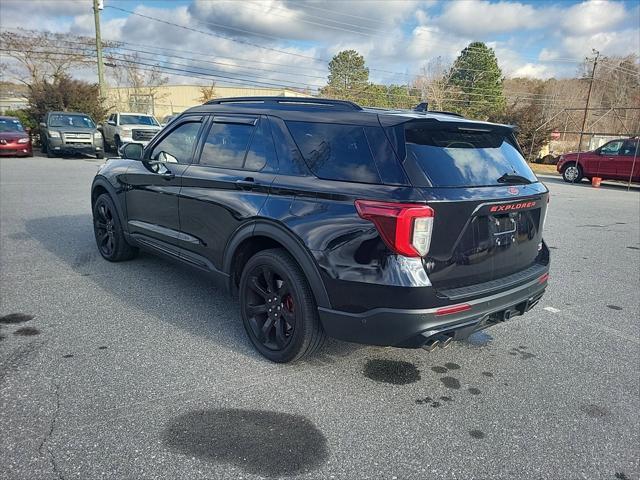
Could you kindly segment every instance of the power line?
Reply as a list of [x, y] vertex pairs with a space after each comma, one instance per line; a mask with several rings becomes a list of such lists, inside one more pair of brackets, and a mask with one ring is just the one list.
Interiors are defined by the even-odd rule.
[[154, 21], [202, 34], [219, 38], [223, 38], [230, 41], [250, 45], [255, 47], [280, 53], [294, 56], [322, 62], [327, 62], [326, 59], [319, 58], [278, 49], [273, 48], [234, 38], [211, 32], [208, 32], [192, 28], [188, 26], [178, 24], [154, 17], [135, 12], [118, 7], [112, 6], [106, 6], [106, 8], [117, 10]]

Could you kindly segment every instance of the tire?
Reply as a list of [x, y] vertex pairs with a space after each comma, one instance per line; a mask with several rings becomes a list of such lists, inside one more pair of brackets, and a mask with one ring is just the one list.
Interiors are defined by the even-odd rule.
[[57, 156], [48, 148], [47, 147], [46, 156], [49, 158], [54, 158]]
[[305, 275], [292, 257], [283, 249], [270, 249], [259, 252], [248, 260], [244, 268], [240, 279], [239, 292], [242, 320], [248, 336], [256, 349], [269, 360], [279, 363], [288, 363], [310, 355], [319, 349], [324, 343], [326, 336], [318, 317], [316, 303]]
[[41, 141], [41, 152], [42, 154], [46, 154], [47, 152], [47, 145], [45, 140]]
[[125, 238], [118, 214], [112, 199], [108, 194], [103, 193], [96, 199], [93, 210], [93, 215], [94, 233], [98, 249], [103, 258], [111, 262], [118, 262], [132, 259], [137, 255], [138, 249], [128, 244]]
[[583, 176], [583, 171], [581, 166], [574, 163], [570, 163], [565, 165], [562, 171], [562, 175], [565, 182], [572, 183], [578, 183], [582, 180]]
[[115, 151], [114, 153], [118, 156], [120, 156], [120, 148], [122, 145], [119, 136], [115, 136], [114, 139], [114, 147]]

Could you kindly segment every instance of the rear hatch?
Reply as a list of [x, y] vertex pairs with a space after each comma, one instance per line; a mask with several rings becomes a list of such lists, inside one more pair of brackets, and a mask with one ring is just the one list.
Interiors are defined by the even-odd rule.
[[509, 127], [478, 122], [413, 120], [405, 124], [388, 129], [389, 137], [399, 150], [398, 154], [412, 183], [422, 194], [435, 213], [430, 249], [422, 261], [433, 286], [440, 290], [455, 289], [471, 285], [492, 284], [499, 288], [502, 280], [517, 279], [521, 273], [535, 275], [536, 266], [543, 261], [542, 230], [548, 199], [548, 189], [540, 183], [526, 163]]

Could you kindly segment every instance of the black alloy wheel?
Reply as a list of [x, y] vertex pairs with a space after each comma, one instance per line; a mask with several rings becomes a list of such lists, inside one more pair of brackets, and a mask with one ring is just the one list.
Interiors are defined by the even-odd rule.
[[271, 360], [277, 362], [289, 362], [311, 353], [321, 346], [324, 340], [324, 334], [317, 315], [317, 308], [306, 279], [296, 262], [284, 251], [279, 249], [261, 251], [248, 261], [243, 271], [240, 283], [240, 298], [244, 325], [250, 339], [258, 351]]
[[123, 233], [118, 215], [112, 200], [108, 194], [101, 194], [95, 202], [93, 212], [94, 232], [98, 248], [102, 257], [109, 261], [116, 262], [133, 258], [137, 253], [137, 249], [128, 244]]
[[284, 279], [270, 266], [263, 265], [254, 269], [249, 273], [247, 301], [246, 308], [250, 327], [257, 340], [265, 347], [271, 350], [283, 350], [291, 340], [296, 324], [295, 311], [295, 303], [292, 296], [290, 287]]
[[96, 217], [94, 220], [95, 231], [98, 247], [103, 255], [104, 256], [111, 257], [115, 251], [114, 215], [109, 206], [103, 201], [98, 204], [96, 209], [97, 213]]

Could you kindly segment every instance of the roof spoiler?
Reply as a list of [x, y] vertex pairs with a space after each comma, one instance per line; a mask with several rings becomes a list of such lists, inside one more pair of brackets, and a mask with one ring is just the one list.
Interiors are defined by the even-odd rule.
[[415, 106], [413, 110], [417, 112], [427, 112], [428, 110], [428, 102], [422, 102]]

